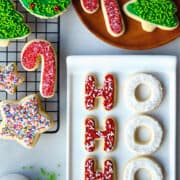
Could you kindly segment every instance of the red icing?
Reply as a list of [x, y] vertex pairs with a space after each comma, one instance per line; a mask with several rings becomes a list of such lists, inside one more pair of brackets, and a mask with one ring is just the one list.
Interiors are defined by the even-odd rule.
[[121, 14], [120, 12], [119, 5], [117, 0], [102, 0], [102, 2], [104, 6], [105, 7], [109, 22], [109, 25], [112, 31], [117, 34], [121, 33], [123, 30], [123, 26]]
[[96, 171], [96, 164], [94, 159], [90, 158], [88, 158], [85, 162], [85, 176], [84, 180], [113, 180], [113, 176], [114, 172], [113, 162], [110, 160], [105, 160], [104, 163], [104, 170], [105, 171], [101, 172]]
[[99, 7], [99, 0], [82, 0], [81, 3], [82, 1], [82, 5], [87, 11], [91, 12], [95, 12]]
[[33, 70], [38, 68], [39, 64], [38, 65], [40, 56], [41, 57], [42, 63], [41, 82], [40, 91], [42, 96], [45, 97], [50, 97], [54, 95], [55, 88], [56, 82], [56, 55], [53, 48], [52, 48], [51, 44], [46, 41], [40, 40], [37, 41], [33, 41], [27, 45], [25, 49], [22, 54], [21, 62], [24, 68], [30, 71], [34, 71]]
[[60, 11], [60, 7], [59, 6], [55, 6], [54, 9], [56, 11]]
[[85, 85], [85, 108], [89, 110], [92, 110], [94, 108], [95, 104], [95, 98], [101, 96], [104, 98], [104, 103], [103, 103], [106, 110], [111, 110], [113, 108], [114, 102], [114, 78], [112, 74], [109, 74], [105, 76], [105, 79], [103, 88], [101, 89], [96, 88], [96, 84], [95, 77], [93, 75], [89, 75], [86, 80]]
[[112, 119], [107, 119], [105, 123], [105, 129], [104, 131], [96, 130], [96, 125], [95, 120], [91, 118], [87, 118], [85, 121], [85, 149], [89, 152], [90, 152], [94, 151], [95, 147], [95, 140], [97, 139], [104, 138], [104, 151], [109, 151], [113, 150], [115, 142], [115, 121]]
[[30, 9], [34, 9], [35, 8], [35, 4], [33, 3], [30, 4]]

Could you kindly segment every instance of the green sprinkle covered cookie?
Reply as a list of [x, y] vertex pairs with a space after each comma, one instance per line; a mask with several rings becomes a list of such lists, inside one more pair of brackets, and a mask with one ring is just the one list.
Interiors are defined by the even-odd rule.
[[55, 18], [62, 14], [65, 10], [66, 11], [70, 4], [71, 0], [20, 0], [20, 1], [24, 7], [25, 8], [33, 15], [43, 19], [46, 19]]
[[143, 30], [150, 32], [154, 31], [157, 28], [159, 28], [163, 30], [172, 30], [176, 29], [179, 25], [179, 22], [177, 16], [176, 18], [176, 13], [177, 9], [175, 4], [174, 4], [172, 0], [131, 0], [131, 1], [125, 4], [123, 8], [126, 14], [130, 17], [136, 20], [141, 22]]
[[10, 41], [16, 39], [21, 39], [26, 37], [30, 34], [30, 30], [28, 26], [24, 23], [23, 16], [15, 10], [15, 5], [9, 0], [0, 0], [0, 45], [1, 47], [5, 47], [8, 46]]

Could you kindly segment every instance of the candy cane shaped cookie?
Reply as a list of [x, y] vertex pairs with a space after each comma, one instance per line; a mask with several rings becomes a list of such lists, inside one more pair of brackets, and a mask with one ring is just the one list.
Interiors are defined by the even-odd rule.
[[42, 63], [41, 68], [41, 73], [40, 92], [43, 98], [49, 98], [53, 97], [55, 92], [56, 86], [56, 63], [57, 59], [56, 54], [52, 46], [48, 41], [42, 40], [32, 40], [26, 44], [22, 51], [21, 58], [21, 63], [24, 69], [28, 71], [33, 71], [37, 69], [39, 67], [40, 63]]
[[105, 110], [110, 110], [112, 109], [114, 105], [115, 93], [115, 79], [113, 75], [112, 74], [108, 74], [105, 76], [104, 85], [102, 89], [98, 89], [96, 86], [96, 77], [93, 75], [88, 75], [88, 76], [85, 83], [85, 107], [87, 110], [91, 110], [95, 107], [96, 103], [96, 98], [99, 97], [103, 97], [104, 99], [104, 106]]
[[[125, 28], [123, 19], [119, 5], [118, 0], [100, 0], [101, 2], [101, 6], [105, 22], [106, 28], [110, 35], [114, 37], [118, 37], [124, 34]], [[99, 0], [81, 0], [81, 5], [83, 9], [86, 13], [92, 14], [96, 12], [99, 8]]]
[[108, 159], [105, 159], [104, 162], [104, 168], [103, 172], [99, 171], [96, 166], [96, 162], [95, 158], [87, 158], [85, 162], [85, 167], [84, 180], [114, 180], [116, 175], [115, 171], [115, 167], [113, 166], [115, 166], [112, 160]]
[[118, 1], [116, 0], [101, 0], [101, 4], [103, 15], [104, 17], [107, 30], [112, 36], [117, 37], [118, 37], [124, 34], [125, 28], [124, 23], [119, 6]]
[[90, 14], [92, 14], [96, 12], [99, 8], [99, 0], [80, 0], [81, 4], [82, 7], [84, 11]]
[[113, 149], [115, 145], [115, 138], [116, 134], [115, 121], [113, 119], [109, 118], [105, 121], [105, 130], [97, 130], [96, 124], [97, 124], [95, 119], [90, 117], [85, 120], [85, 140], [84, 145], [85, 143], [85, 149], [89, 152], [91, 152], [95, 150], [95, 146], [96, 146], [95, 140], [102, 139], [103, 137], [104, 141], [104, 151], [108, 152], [113, 150]]

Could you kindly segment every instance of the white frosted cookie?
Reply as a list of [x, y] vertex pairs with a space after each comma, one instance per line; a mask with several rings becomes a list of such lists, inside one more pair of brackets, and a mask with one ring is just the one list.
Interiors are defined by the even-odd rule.
[[149, 173], [152, 180], [163, 180], [163, 173], [161, 168], [159, 164], [155, 161], [150, 158], [141, 156], [143, 157], [138, 157], [133, 159], [129, 161], [124, 170], [123, 176], [123, 180], [134, 180], [135, 178], [136, 173], [140, 170], [143, 169], [147, 170], [148, 174]]
[[[159, 123], [153, 118], [149, 116], [145, 115], [136, 115], [136, 116], [129, 120], [129, 121], [127, 124], [125, 131], [125, 138], [126, 142], [130, 149], [137, 153], [138, 154], [150, 154], [156, 151], [160, 146], [162, 141], [163, 135], [163, 130]], [[143, 143], [138, 141], [136, 137], [136, 132], [138, 128], [142, 128], [140, 127], [145, 127], [150, 130], [149, 131], [151, 135], [150, 136], [150, 140], [147, 142]]]
[[[161, 103], [163, 98], [163, 89], [161, 84], [159, 80], [150, 74], [144, 73], [139, 73], [132, 75], [128, 80], [126, 86], [125, 92], [126, 98], [126, 100], [130, 107], [131, 107], [137, 111], [140, 112], [148, 112], [153, 110], [158, 107]], [[150, 94], [149, 98], [143, 101], [138, 100], [138, 99], [136, 96], [136, 89], [141, 85], [145, 85], [149, 88], [151, 93]]]

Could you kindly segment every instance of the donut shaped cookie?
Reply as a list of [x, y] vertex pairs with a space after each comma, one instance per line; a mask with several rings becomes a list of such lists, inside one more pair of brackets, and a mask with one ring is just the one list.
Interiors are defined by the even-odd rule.
[[[158, 107], [161, 103], [163, 98], [163, 89], [161, 84], [159, 80], [150, 74], [142, 73], [138, 73], [130, 77], [126, 85], [126, 90], [125, 92], [126, 96], [126, 100], [129, 105], [137, 111], [140, 112], [148, 112], [153, 110]], [[150, 88], [151, 93], [149, 98], [143, 101], [138, 100], [138, 99], [136, 96], [136, 89], [141, 85], [145, 85]]]
[[[145, 115], [137, 115], [129, 121], [126, 127], [125, 137], [127, 144], [131, 150], [132, 150], [138, 154], [150, 154], [154, 152], [159, 148], [162, 141], [163, 136], [163, 132], [162, 128], [158, 122], [156, 120], [149, 116]], [[135, 136], [137, 129], [143, 127], [145, 127], [149, 129], [149, 132], [151, 132], [151, 137], [149, 141], [144, 143], [138, 141]]]
[[28, 11], [33, 15], [40, 18], [44, 19], [48, 19], [55, 18], [64, 13], [68, 8], [71, 2], [70, 0], [20, 0], [20, 1], [24, 8]]
[[137, 157], [139, 158], [135, 158], [129, 161], [124, 170], [123, 176], [123, 180], [134, 180], [135, 178], [136, 173], [140, 170], [143, 169], [147, 170], [151, 176], [151, 179], [154, 180], [163, 180], [163, 175], [162, 170], [159, 164], [153, 160], [147, 157]]

